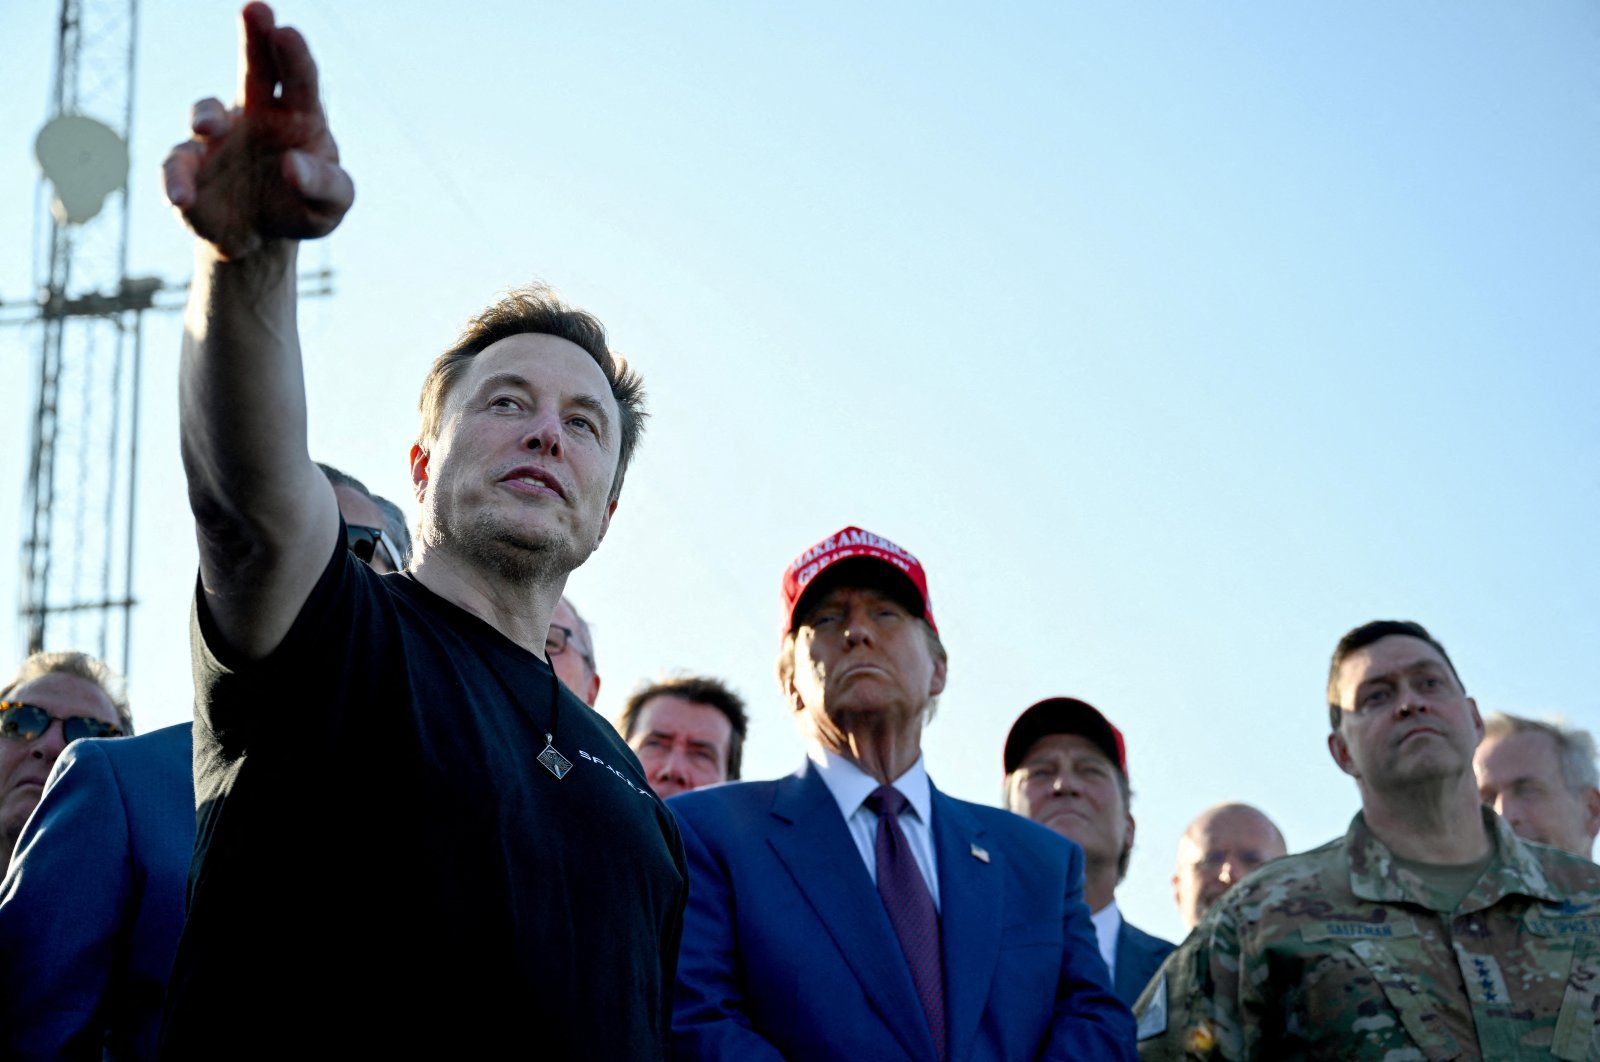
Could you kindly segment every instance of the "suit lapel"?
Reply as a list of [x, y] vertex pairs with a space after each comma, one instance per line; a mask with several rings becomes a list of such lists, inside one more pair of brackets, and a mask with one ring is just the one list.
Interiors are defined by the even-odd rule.
[[940, 878], [941, 926], [949, 1056], [950, 1060], [969, 1058], [997, 966], [1001, 926], [1005, 853], [996, 846], [987, 848], [981, 839], [984, 831], [973, 815], [955, 801], [934, 789], [932, 793], [932, 826]]
[[1143, 987], [1142, 981], [1135, 989], [1134, 984], [1143, 965], [1143, 954], [1135, 950], [1133, 937], [1129, 932], [1127, 923], [1123, 921], [1119, 925], [1114, 946], [1114, 952], [1116, 971], [1114, 981], [1114, 993], [1130, 1005]]
[[934, 1045], [898, 940], [837, 805], [820, 776], [809, 762], [801, 772], [779, 781], [771, 812], [774, 822], [767, 840], [860, 983], [863, 991], [911, 1059], [934, 1059]]

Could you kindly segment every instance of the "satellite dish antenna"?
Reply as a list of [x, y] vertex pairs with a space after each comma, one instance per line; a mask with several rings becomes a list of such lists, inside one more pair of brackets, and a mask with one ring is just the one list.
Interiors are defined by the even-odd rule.
[[51, 211], [59, 224], [82, 224], [99, 214], [107, 195], [125, 186], [130, 164], [129, 151], [122, 137], [106, 124], [83, 115], [61, 115], [48, 122], [37, 135], [35, 147], [36, 156], [43, 172], [56, 191]]

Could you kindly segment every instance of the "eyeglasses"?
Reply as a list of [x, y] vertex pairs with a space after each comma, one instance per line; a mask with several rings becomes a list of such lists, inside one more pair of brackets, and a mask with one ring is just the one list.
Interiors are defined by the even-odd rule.
[[380, 546], [384, 550], [390, 570], [398, 572], [404, 569], [400, 559], [400, 552], [394, 543], [382, 528], [362, 525], [347, 524], [347, 546], [350, 552], [365, 563], [372, 564], [377, 550]]
[[584, 651], [581, 642], [574, 639], [575, 632], [570, 628], [560, 625], [552, 624], [548, 631], [545, 645], [546, 653], [550, 656], [563, 654], [567, 649], [570, 641], [580, 657], [593, 667], [593, 662], [588, 653]]
[[46, 708], [21, 702], [0, 701], [0, 737], [29, 741], [36, 739], [46, 732], [53, 721], [62, 721], [64, 740], [68, 742], [82, 738], [120, 737], [124, 733], [119, 726], [93, 717], [81, 716], [62, 717], [52, 715]]
[[1246, 872], [1269, 862], [1273, 857], [1259, 850], [1245, 850], [1236, 852], [1226, 851], [1209, 851], [1201, 858], [1193, 861], [1190, 865], [1201, 873], [1213, 874], [1218, 871], [1227, 863]]

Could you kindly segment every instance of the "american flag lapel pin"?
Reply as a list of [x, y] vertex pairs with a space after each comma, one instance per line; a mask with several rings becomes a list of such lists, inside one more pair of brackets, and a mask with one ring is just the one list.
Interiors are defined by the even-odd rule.
[[976, 859], [986, 864], [990, 864], [990, 856], [987, 850], [973, 842], [970, 847], [970, 853]]

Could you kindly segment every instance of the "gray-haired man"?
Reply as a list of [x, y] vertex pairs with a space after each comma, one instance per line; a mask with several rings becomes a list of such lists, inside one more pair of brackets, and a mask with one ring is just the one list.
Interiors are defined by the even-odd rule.
[[1496, 712], [1485, 719], [1485, 738], [1476, 751], [1474, 764], [1480, 796], [1525, 839], [1557, 847], [1587, 859], [1591, 857], [1594, 841], [1600, 830], [1600, 779], [1597, 775], [1595, 741], [1587, 731], [1553, 722], [1545, 722]]

